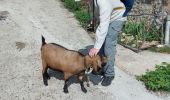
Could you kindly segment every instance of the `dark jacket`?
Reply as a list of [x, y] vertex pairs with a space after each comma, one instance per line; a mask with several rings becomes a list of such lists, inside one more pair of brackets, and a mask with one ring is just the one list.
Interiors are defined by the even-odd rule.
[[128, 16], [129, 11], [132, 9], [134, 2], [134, 0], [121, 0], [121, 2], [123, 2], [126, 8], [126, 10], [123, 16], [125, 17]]

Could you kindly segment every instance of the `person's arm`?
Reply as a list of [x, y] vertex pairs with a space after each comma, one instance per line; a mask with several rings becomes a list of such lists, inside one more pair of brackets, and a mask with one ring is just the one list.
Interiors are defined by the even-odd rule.
[[100, 12], [100, 18], [99, 16], [100, 20], [100, 23], [96, 31], [96, 39], [94, 47], [95, 49], [99, 49], [99, 51], [102, 46], [105, 40], [105, 38], [107, 34], [110, 22], [110, 17], [112, 10], [110, 6], [106, 0], [98, 0], [98, 4]]

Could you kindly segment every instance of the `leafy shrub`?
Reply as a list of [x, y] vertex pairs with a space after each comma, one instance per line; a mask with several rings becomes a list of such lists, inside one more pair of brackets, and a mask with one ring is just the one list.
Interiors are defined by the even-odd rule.
[[137, 76], [137, 79], [143, 81], [147, 88], [148, 89], [154, 91], [159, 91], [157, 90], [164, 91], [169, 91], [170, 93], [170, 64], [163, 62], [165, 63], [163, 63], [160, 65], [156, 65], [156, 70], [154, 71], [147, 71], [145, 75]]

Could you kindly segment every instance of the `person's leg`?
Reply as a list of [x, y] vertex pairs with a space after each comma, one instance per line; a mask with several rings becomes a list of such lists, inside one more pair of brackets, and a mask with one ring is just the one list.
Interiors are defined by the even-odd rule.
[[111, 84], [111, 82], [114, 78], [115, 74], [114, 68], [115, 58], [116, 51], [117, 37], [118, 34], [121, 30], [124, 24], [124, 21], [113, 21], [109, 26], [108, 32], [105, 40], [104, 47], [104, 53], [107, 58], [108, 58], [108, 62], [107, 63], [104, 67], [104, 78], [102, 82], [103, 87], [104, 86], [107, 86]]
[[101, 56], [105, 56], [104, 49], [104, 44], [106, 43], [104, 43], [101, 48], [98, 54]]

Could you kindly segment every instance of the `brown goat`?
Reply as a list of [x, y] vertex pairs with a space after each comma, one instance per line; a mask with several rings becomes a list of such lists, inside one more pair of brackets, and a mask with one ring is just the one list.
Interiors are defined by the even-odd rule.
[[42, 41], [41, 54], [43, 70], [42, 71], [44, 85], [46, 85], [47, 87], [48, 83], [47, 80], [50, 78], [47, 72], [47, 69], [50, 68], [56, 70], [62, 71], [64, 73], [64, 77], [65, 83], [64, 88], [63, 88], [65, 93], [68, 93], [68, 82], [70, 77], [74, 75], [77, 75], [80, 81], [80, 83], [82, 91], [86, 93], [87, 91], [84, 86], [83, 81], [85, 79], [87, 79], [87, 77], [85, 77], [85, 70], [86, 70], [91, 67], [96, 71], [98, 71], [101, 67], [101, 60], [100, 56], [97, 55], [97, 56], [91, 58], [89, 55], [85, 56], [76, 51], [70, 50], [67, 49], [59, 45], [52, 43], [46, 44], [44, 37], [42, 35]]

